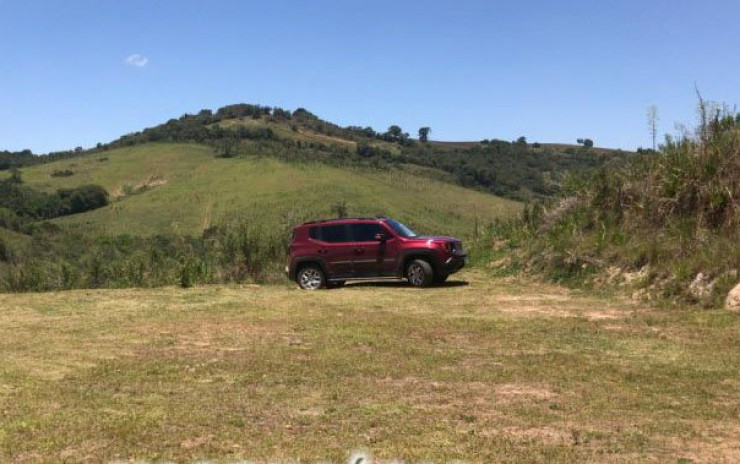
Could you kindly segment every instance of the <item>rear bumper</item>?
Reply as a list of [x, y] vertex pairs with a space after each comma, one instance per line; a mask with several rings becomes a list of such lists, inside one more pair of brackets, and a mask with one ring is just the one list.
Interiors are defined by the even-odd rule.
[[452, 274], [457, 272], [463, 268], [468, 262], [468, 257], [466, 253], [461, 255], [456, 255], [449, 258], [443, 263], [444, 272], [448, 274]]

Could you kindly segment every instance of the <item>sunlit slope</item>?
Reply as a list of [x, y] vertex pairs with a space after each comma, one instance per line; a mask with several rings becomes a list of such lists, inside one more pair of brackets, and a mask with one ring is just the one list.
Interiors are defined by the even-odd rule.
[[[196, 233], [234, 216], [242, 215], [267, 223], [283, 220], [332, 217], [332, 203], [345, 201], [351, 215], [387, 214], [401, 219], [428, 233], [452, 233], [467, 237], [473, 232], [476, 221], [482, 226], [495, 218], [519, 210], [519, 203], [414, 174], [405, 170], [381, 171], [350, 168], [345, 169], [319, 164], [288, 163], [266, 158], [218, 159], [209, 147], [190, 144], [157, 143], [142, 145], [23, 169], [23, 180], [30, 186], [48, 191], [90, 183], [102, 185], [112, 194], [109, 207], [78, 215], [57, 219], [58, 224], [98, 233], [125, 233], [145, 235], [174, 232]], [[63, 171], [72, 171], [72, 176], [54, 176]]]

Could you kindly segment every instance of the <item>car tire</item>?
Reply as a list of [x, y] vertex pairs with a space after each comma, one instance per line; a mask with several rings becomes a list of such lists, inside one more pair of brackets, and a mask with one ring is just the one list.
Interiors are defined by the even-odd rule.
[[305, 290], [317, 290], [326, 286], [326, 279], [322, 269], [318, 266], [310, 263], [309, 265], [303, 266], [296, 275], [296, 281], [300, 287]]
[[410, 285], [417, 287], [427, 287], [432, 284], [434, 278], [434, 274], [431, 266], [426, 260], [417, 259], [410, 262], [406, 269], [406, 277]]

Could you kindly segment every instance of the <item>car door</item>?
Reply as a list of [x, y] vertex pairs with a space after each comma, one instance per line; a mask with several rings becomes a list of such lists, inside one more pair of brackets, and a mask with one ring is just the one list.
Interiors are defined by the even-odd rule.
[[398, 250], [399, 244], [398, 239], [394, 233], [384, 225], [381, 225], [385, 239], [380, 245], [383, 247], [382, 252], [382, 259], [380, 275], [386, 277], [396, 277], [397, 275], [399, 254]]
[[[356, 223], [350, 224], [350, 234], [353, 240], [350, 243], [353, 253], [353, 267], [354, 275], [358, 277], [376, 277], [388, 275], [392, 276], [395, 272], [395, 266], [386, 266], [386, 259], [391, 258], [396, 245], [391, 235], [379, 222], [368, 222], [366, 223]], [[379, 233], [386, 239], [382, 240], [376, 239]], [[393, 268], [393, 272], [389, 274], [387, 270]]]
[[347, 225], [341, 224], [329, 225], [318, 226], [310, 231], [310, 237], [316, 246], [316, 253], [324, 262], [329, 279], [345, 278], [353, 276], [353, 247], [348, 246], [351, 239]]

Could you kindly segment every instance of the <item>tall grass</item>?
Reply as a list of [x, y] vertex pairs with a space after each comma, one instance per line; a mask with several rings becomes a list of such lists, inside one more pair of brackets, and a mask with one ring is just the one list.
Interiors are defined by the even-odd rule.
[[631, 157], [627, 163], [615, 164], [603, 163], [590, 177], [571, 176], [565, 181], [559, 200], [545, 205], [530, 205], [518, 220], [498, 223], [491, 235], [507, 242], [514, 253], [509, 267], [524, 268], [563, 282], [598, 283], [604, 281], [604, 270], [613, 275], [642, 270], [646, 277], [639, 282], [646, 288], [644, 296], [716, 306], [736, 281], [740, 265], [740, 178], [740, 117], [722, 105], [708, 103], [700, 98], [698, 127], [692, 132], [685, 131], [677, 136], [667, 136], [659, 151]]
[[[197, 284], [234, 282], [238, 283], [274, 281], [280, 278], [292, 226], [301, 220], [293, 215], [283, 215], [268, 223], [247, 217], [237, 217], [226, 223], [208, 229], [199, 237], [176, 235], [161, 235], [150, 237], [140, 237], [128, 235], [104, 236], [93, 239], [81, 235], [61, 232], [52, 233], [40, 231], [34, 235], [31, 246], [22, 254], [7, 253], [0, 269], [0, 291], [41, 291], [80, 288], [154, 287], [165, 285], [177, 285], [188, 287]], [[80, 241], [87, 241], [87, 247], [78, 247]]]

